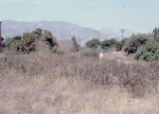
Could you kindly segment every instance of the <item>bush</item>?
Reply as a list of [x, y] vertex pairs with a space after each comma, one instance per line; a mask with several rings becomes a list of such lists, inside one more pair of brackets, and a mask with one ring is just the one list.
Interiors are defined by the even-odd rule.
[[156, 41], [159, 41], [159, 27], [156, 27], [153, 31], [153, 36]]
[[80, 50], [80, 46], [77, 42], [75, 37], [72, 37], [72, 50], [71, 48], [72, 52], [78, 52]]
[[35, 51], [36, 49], [36, 44], [35, 43], [36, 39], [33, 37], [32, 36], [30, 33], [24, 33], [20, 41], [20, 47], [15, 51], [18, 52], [29, 53]]
[[59, 50], [57, 50], [56, 54], [59, 55], [63, 55], [65, 53], [63, 51]]
[[105, 40], [100, 43], [102, 44], [100, 44], [102, 49], [109, 49], [107, 48], [117, 47], [115, 46], [119, 43], [114, 39], [109, 39], [111, 40]]
[[118, 43], [115, 45], [116, 51], [121, 51], [122, 47], [123, 46], [119, 43]]
[[89, 48], [98, 48], [100, 46], [100, 42], [99, 39], [91, 39], [93, 40], [89, 40], [86, 44], [86, 47]]
[[82, 50], [80, 51], [82, 52], [80, 52], [82, 56], [98, 56], [100, 51], [99, 50], [99, 49], [86, 48]]
[[159, 61], [159, 43], [156, 41], [152, 39], [150, 40], [145, 44], [147, 45], [145, 45], [139, 49], [135, 56], [135, 59], [141, 59], [147, 61]]
[[56, 48], [52, 48], [51, 51], [53, 53], [57, 53], [58, 49]]
[[141, 46], [146, 44], [146, 43], [150, 38], [151, 37], [145, 34], [138, 34], [136, 35], [132, 35], [126, 42], [124, 47], [124, 51], [128, 53], [126, 54], [133, 54], [137, 52], [137, 51], [140, 47]]
[[43, 41], [48, 45], [50, 49], [54, 47], [58, 47], [58, 43], [55, 37], [50, 31], [46, 30], [45, 30], [43, 35], [42, 33], [42, 37], [41, 35]]
[[127, 43], [128, 38], [125, 38], [121, 40], [120, 45], [121, 51], [125, 45], [126, 41]]
[[4, 48], [5, 52], [9, 53], [7, 54], [12, 54], [16, 53], [17, 49], [21, 48], [20, 47], [21, 36], [16, 36], [12, 38], [7, 38], [4, 44]]
[[52, 47], [51, 52], [58, 55], [63, 55], [65, 53], [57, 48], [53, 48]]
[[135, 95], [137, 96], [142, 95], [143, 95], [147, 85], [145, 84], [147, 83], [144, 77], [142, 77], [138, 74], [131, 73], [129, 74], [125, 74], [127, 75], [123, 76], [121, 82], [125, 85], [123, 86], [127, 87], [128, 91], [129, 91]]

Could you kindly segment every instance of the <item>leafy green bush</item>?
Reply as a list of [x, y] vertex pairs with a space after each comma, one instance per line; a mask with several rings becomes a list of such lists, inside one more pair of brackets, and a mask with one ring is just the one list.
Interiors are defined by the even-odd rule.
[[99, 50], [100, 48], [100, 51], [104, 51], [109, 50], [112, 48], [116, 48], [116, 51], [120, 51], [121, 49], [121, 47], [120, 42], [119, 42], [112, 38], [113, 39], [107, 39], [103, 41], [99, 41], [99, 39], [94, 39], [90, 40], [86, 43], [86, 47], [89, 48], [98, 49]]
[[117, 41], [115, 39], [111, 39], [109, 40], [105, 40], [100, 43], [102, 44], [100, 44], [102, 49], [107, 49], [113, 47], [117, 44]]
[[135, 56], [136, 59], [140, 59], [148, 61], [159, 61], [159, 42], [156, 41], [152, 39], [150, 40], [145, 44], [147, 45], [145, 45], [139, 49]]
[[118, 43], [115, 45], [116, 51], [121, 51], [122, 47], [121, 43]]
[[17, 52], [22, 52], [27, 53], [32, 52], [36, 50], [36, 44], [35, 43], [36, 39], [32, 37], [33, 36], [29, 33], [24, 33], [20, 41], [20, 46], [18, 50], [17, 48]]
[[136, 35], [132, 35], [126, 42], [124, 46], [124, 51], [128, 53], [126, 54], [133, 54], [137, 52], [137, 51], [140, 47], [141, 46], [146, 44], [146, 43], [150, 38], [150, 36], [145, 34], [138, 34]]
[[89, 40], [86, 44], [86, 47], [89, 48], [98, 48], [100, 46], [100, 42], [99, 39], [91, 39], [93, 40]]
[[12, 54], [16, 53], [16, 52], [20, 47], [20, 45], [22, 37], [20, 36], [16, 36], [12, 38], [7, 38], [3, 45], [4, 45], [4, 48], [3, 48], [6, 53], [8, 54]]
[[105, 50], [105, 49], [116, 48], [116, 51], [120, 51], [121, 50], [121, 46], [120, 42], [119, 42], [114, 39], [110, 39], [108, 40], [109, 39], [102, 41], [100, 45], [101, 47], [101, 48]]

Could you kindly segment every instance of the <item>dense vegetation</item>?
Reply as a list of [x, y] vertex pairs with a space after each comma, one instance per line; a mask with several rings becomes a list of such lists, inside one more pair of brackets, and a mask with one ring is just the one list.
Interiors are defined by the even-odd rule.
[[153, 31], [153, 36], [155, 40], [159, 41], [159, 26], [158, 28], [156, 27]]
[[[101, 41], [97, 38], [92, 39], [87, 42], [86, 41], [86, 46], [81, 48], [77, 41], [75, 37], [72, 37], [72, 39], [70, 42], [70, 46], [68, 46], [68, 45], [64, 47], [65, 49], [69, 47], [69, 49], [71, 53], [79, 52], [81, 55], [86, 56], [98, 56], [100, 52], [119, 51], [123, 50], [124, 51], [129, 55], [133, 55], [135, 59], [139, 59], [147, 61], [154, 61], [159, 60], [159, 28], [155, 28], [151, 34], [134, 34], [128, 38], [118, 41], [113, 38], [111, 39], [106, 39], [102, 41]], [[20, 36], [16, 36], [11, 38], [7, 38], [3, 43], [3, 47], [6, 53], [29, 53], [37, 51], [40, 43], [42, 43], [46, 45], [45, 49], [46, 48], [48, 48], [51, 52], [56, 53], [60, 55], [61, 55], [65, 52], [60, 51], [58, 47], [60, 45], [59, 44], [56, 39], [51, 32], [50, 32], [46, 30], [44, 31], [40, 29], [36, 29], [35, 31], [28, 33], [30, 32], [24, 33], [24, 34]]]
[[82, 54], [86, 56], [96, 56], [101, 52], [106, 52], [111, 49], [115, 48], [117, 52], [118, 51], [122, 50], [125, 51], [128, 56], [131, 55], [133, 55], [135, 59], [139, 59], [147, 61], [159, 61], [159, 28], [155, 28], [151, 34], [134, 34], [128, 38], [126, 38], [120, 41], [120, 42], [114, 39], [107, 39], [103, 41], [100, 41], [100, 40], [96, 38], [88, 41], [86, 44], [86, 49], [82, 50]]
[[100, 44], [100, 43], [99, 39], [95, 38], [95, 39], [90, 40], [86, 43], [86, 47], [89, 48], [98, 48]]
[[148, 61], [152, 61], [159, 60], [159, 43], [154, 40], [153, 41], [152, 39], [148, 41], [145, 45], [141, 47], [135, 55], [136, 60], [137, 59], [140, 59]]
[[90, 40], [86, 43], [86, 47], [89, 48], [100, 48], [105, 50], [111, 48], [119, 46], [120, 43], [114, 39], [113, 38], [111, 39], [107, 39], [103, 41], [101, 41], [98, 39], [94, 39]]
[[46, 30], [44, 31], [40, 29], [36, 29], [35, 31], [28, 33], [30, 32], [25, 33], [21, 36], [16, 36], [11, 38], [7, 38], [3, 45], [4, 45], [4, 50], [9, 53], [28, 53], [36, 51], [38, 46], [39, 42], [41, 42], [47, 45], [47, 47], [51, 50], [53, 48], [57, 47], [58, 45], [58, 43], [56, 39], [52, 34], [52, 33]]
[[[7, 69], [14, 69], [20, 72], [25, 73], [30, 76], [36, 76], [43, 73], [46, 74], [51, 71], [51, 75], [57, 73], [57, 76], [74, 77], [99, 83], [101, 84], [110, 85], [114, 84], [114, 79], [117, 79], [117, 83], [124, 87], [129, 91], [135, 95], [142, 95], [148, 90], [154, 87], [156, 87], [159, 82], [158, 73], [158, 62], [153, 63], [149, 63], [141, 62], [132, 64], [119, 62], [116, 57], [114, 60], [105, 59], [100, 61], [93, 56], [98, 56], [101, 51], [106, 52], [109, 50], [116, 49], [112, 51], [124, 50], [127, 55], [134, 55], [135, 59], [139, 59], [147, 61], [155, 61], [159, 60], [159, 47], [158, 32], [153, 32], [153, 34], [140, 34], [132, 35], [129, 39], [124, 39], [119, 42], [114, 39], [110, 39], [101, 41], [98, 39], [93, 39], [87, 42], [85, 47], [81, 48], [74, 36], [71, 41], [71, 46], [69, 49], [71, 50], [71, 54], [67, 54], [63, 55], [63, 51], [59, 51], [59, 46], [63, 44], [58, 43], [56, 39], [52, 34], [52, 33], [46, 30], [44, 31], [40, 29], [36, 29], [35, 31], [29, 33], [25, 33], [21, 36], [16, 36], [12, 38], [8, 38], [4, 43], [4, 50], [13, 53], [24, 53], [19, 55], [13, 55], [9, 56], [5, 55], [1, 60], [1, 67]], [[39, 50], [38, 49], [41, 42], [45, 47], [43, 53], [31, 53]], [[58, 55], [55, 54], [45, 53], [45, 48], [49, 48], [50, 52], [57, 53]], [[80, 52], [83, 56], [79, 56]], [[84, 57], [86, 56], [92, 56], [90, 57]], [[107, 57], [109, 58], [109, 53]]]
[[135, 59], [139, 59], [147, 61], [159, 61], [159, 28], [156, 28], [154, 29], [152, 34], [141, 34], [133, 35], [125, 42], [124, 46], [124, 50], [128, 55], [133, 54], [135, 58]]
[[89, 40], [86, 44], [86, 48], [81, 51], [82, 55], [87, 56], [98, 56], [100, 52], [107, 52], [116, 51], [120, 51], [122, 46], [121, 46], [120, 42], [114, 39], [115, 38], [110, 39], [106, 39], [102, 41], [98, 40], [100, 39], [94, 38], [96, 39]]
[[147, 43], [145, 42], [149, 41], [147, 40], [150, 39], [148, 35], [144, 34], [138, 34], [136, 35], [132, 35], [125, 43], [124, 47], [124, 51], [129, 54], [131, 54], [136, 53], [139, 48], [143, 45]]
[[78, 52], [80, 49], [80, 45], [77, 43], [76, 38], [77, 37], [72, 37], [72, 52]]

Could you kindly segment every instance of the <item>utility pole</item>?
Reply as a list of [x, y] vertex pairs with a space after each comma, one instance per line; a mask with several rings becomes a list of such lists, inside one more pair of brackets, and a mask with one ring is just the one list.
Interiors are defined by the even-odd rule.
[[122, 7], [124, 10], [125, 6], [125, 0], [123, 0]]
[[1, 26], [2, 22], [0, 20], [0, 54], [2, 51], [2, 37]]
[[127, 29], [121, 29], [121, 31], [122, 37], [121, 35], [123, 41], [124, 37], [124, 34]]

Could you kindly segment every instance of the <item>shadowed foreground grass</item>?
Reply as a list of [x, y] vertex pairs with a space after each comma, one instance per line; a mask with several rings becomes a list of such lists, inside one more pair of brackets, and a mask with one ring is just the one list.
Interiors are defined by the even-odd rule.
[[[127, 64], [112, 60], [107, 60], [107, 59], [100, 61], [96, 58], [85, 58], [77, 56], [59, 56], [47, 54], [32, 54], [30, 55], [25, 55], [13, 56], [1, 57], [1, 61], [0, 78], [0, 114], [108, 114], [155, 114], [159, 113], [159, 95], [157, 94], [158, 90], [158, 67], [157, 63]], [[128, 78], [132, 73], [135, 74], [135, 78]]]

